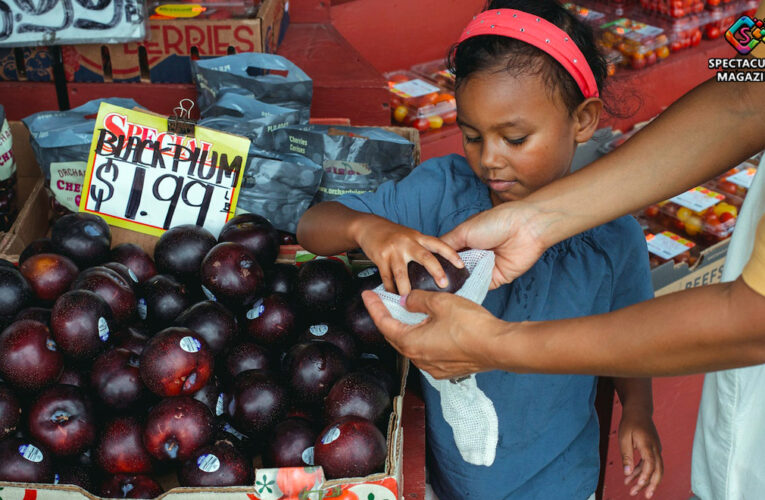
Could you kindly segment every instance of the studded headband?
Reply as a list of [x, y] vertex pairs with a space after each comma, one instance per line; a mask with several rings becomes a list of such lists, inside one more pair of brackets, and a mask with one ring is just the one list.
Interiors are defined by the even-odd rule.
[[599, 93], [594, 75], [588, 63], [575, 42], [571, 40], [567, 33], [545, 19], [520, 11], [512, 9], [494, 9], [485, 11], [473, 18], [463, 32], [458, 43], [473, 37], [483, 35], [497, 35], [517, 39], [532, 45], [547, 53], [562, 65], [574, 79], [585, 98], [598, 97]]

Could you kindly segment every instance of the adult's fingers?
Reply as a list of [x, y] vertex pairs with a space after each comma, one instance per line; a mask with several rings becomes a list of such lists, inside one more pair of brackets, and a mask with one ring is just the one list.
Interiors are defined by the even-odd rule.
[[405, 333], [407, 325], [393, 318], [378, 295], [371, 291], [367, 290], [362, 293], [362, 299], [373, 321], [380, 331], [394, 346], [398, 345]]
[[468, 247], [467, 240], [467, 232], [465, 222], [462, 223], [447, 233], [441, 236], [440, 240], [456, 251]]

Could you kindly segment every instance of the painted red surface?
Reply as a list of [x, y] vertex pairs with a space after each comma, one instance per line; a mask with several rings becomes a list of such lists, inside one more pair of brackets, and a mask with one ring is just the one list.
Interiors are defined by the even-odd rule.
[[[141, 83], [75, 83], [69, 82], [67, 86], [71, 108], [79, 106], [92, 99], [108, 97], [115, 97], [132, 98], [141, 105], [153, 112], [169, 116], [173, 114], [173, 110], [183, 98], [187, 98], [196, 101], [196, 87], [192, 84], [163, 84]], [[199, 111], [196, 105], [192, 110], [192, 115], [196, 117]]]
[[53, 110], [59, 110], [55, 85], [51, 83], [25, 82], [0, 82], [0, 104], [3, 104], [8, 120], [19, 120], [31, 114], [42, 111]]
[[[657, 378], [653, 379], [654, 409], [654, 420], [662, 441], [665, 470], [664, 477], [654, 497], [663, 500], [687, 500], [691, 497], [690, 480], [691, 453], [703, 380], [703, 374], [693, 376]], [[629, 489], [623, 483], [624, 477], [617, 432], [622, 409], [617, 398], [614, 404], [610, 430], [602, 500], [625, 500], [637, 498], [629, 496]]]

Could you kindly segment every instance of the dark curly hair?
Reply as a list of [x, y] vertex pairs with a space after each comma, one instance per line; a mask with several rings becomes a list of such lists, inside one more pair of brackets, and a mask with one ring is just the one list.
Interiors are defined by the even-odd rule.
[[[474, 72], [503, 70], [515, 74], [540, 75], [552, 97], [558, 91], [570, 115], [583, 100], [584, 96], [573, 78], [560, 63], [543, 51], [525, 42], [504, 36], [492, 35], [481, 35], [466, 40], [451, 49], [446, 63], [455, 76], [455, 84], [458, 89]], [[607, 64], [597, 47], [592, 30], [589, 26], [579, 20], [555, 0], [490, 0], [485, 9], [516, 9], [543, 18], [566, 32], [579, 48], [593, 72], [599, 92], [603, 90], [603, 84], [607, 74]]]

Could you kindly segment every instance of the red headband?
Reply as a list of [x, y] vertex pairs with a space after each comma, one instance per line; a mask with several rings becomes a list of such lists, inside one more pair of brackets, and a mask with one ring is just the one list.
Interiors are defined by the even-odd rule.
[[577, 45], [570, 38], [568, 34], [553, 24], [542, 18], [520, 11], [512, 9], [494, 9], [482, 12], [471, 21], [460, 36], [458, 44], [469, 38], [482, 35], [497, 35], [517, 39], [532, 45], [547, 53], [560, 63], [569, 73], [576, 82], [585, 98], [598, 97], [599, 93], [594, 75], [589, 65]]

